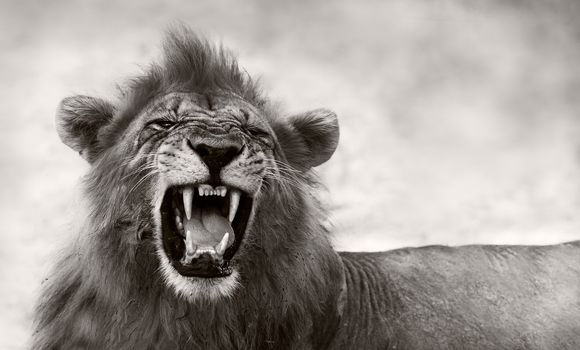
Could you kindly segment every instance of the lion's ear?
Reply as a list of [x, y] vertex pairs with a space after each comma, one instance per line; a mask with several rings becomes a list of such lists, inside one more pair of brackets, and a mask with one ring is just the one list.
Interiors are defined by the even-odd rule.
[[326, 109], [318, 109], [292, 116], [285, 120], [283, 125], [278, 125], [274, 126], [278, 139], [290, 164], [300, 169], [306, 170], [320, 165], [328, 160], [335, 151], [338, 144], [339, 136], [339, 128], [337, 116], [334, 112]]
[[78, 95], [63, 99], [58, 108], [56, 118], [56, 126], [57, 132], [63, 143], [79, 153], [85, 159], [90, 163], [94, 160], [98, 152], [98, 134], [100, 129], [112, 120], [115, 109], [113, 105], [108, 102], [101, 99], [87, 96]]

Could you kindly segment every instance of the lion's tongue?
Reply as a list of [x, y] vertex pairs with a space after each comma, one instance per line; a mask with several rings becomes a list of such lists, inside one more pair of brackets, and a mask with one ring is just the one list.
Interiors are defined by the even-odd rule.
[[226, 232], [228, 232], [233, 239], [234, 235], [234, 231], [227, 218], [223, 216], [217, 208], [213, 207], [207, 207], [205, 208], [200, 208], [192, 211], [191, 221], [184, 217], [184, 229], [186, 232], [191, 230], [193, 242], [199, 246], [214, 246], [219, 243]]

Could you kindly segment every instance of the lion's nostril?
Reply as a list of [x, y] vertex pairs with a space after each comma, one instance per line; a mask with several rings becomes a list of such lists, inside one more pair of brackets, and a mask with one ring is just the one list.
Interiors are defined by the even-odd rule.
[[226, 148], [225, 151], [225, 155], [224, 153], [225, 158], [232, 160], [241, 153], [241, 146], [236, 144], [237, 145], [232, 145]]
[[213, 154], [213, 148], [204, 144], [199, 144], [193, 148], [198, 155], [203, 159]]
[[217, 171], [219, 174], [219, 170], [229, 163], [240, 154], [242, 147], [239, 143], [231, 143], [223, 144], [223, 143], [212, 145], [203, 142], [195, 143], [188, 142], [189, 145], [209, 168], [211, 172]]

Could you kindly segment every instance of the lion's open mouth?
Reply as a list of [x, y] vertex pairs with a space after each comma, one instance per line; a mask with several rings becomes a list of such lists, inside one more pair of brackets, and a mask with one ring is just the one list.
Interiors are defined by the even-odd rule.
[[248, 195], [237, 189], [220, 186], [213, 187], [206, 184], [202, 185], [173, 187], [166, 191], [161, 208], [161, 226], [163, 248], [172, 265], [181, 275], [212, 278], [227, 276], [232, 273], [230, 261], [236, 253], [243, 238], [252, 209], [252, 198]]

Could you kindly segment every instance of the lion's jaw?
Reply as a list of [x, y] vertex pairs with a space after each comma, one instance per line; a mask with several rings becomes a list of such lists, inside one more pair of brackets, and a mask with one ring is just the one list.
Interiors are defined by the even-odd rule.
[[205, 183], [193, 181], [184, 185], [159, 186], [165, 191], [160, 191], [154, 210], [156, 252], [161, 264], [161, 270], [165, 283], [173, 288], [177, 294], [189, 300], [208, 299], [231, 296], [238, 285], [239, 274], [237, 263], [237, 253], [252, 220], [254, 209], [254, 196], [237, 188], [223, 185], [214, 187]]

